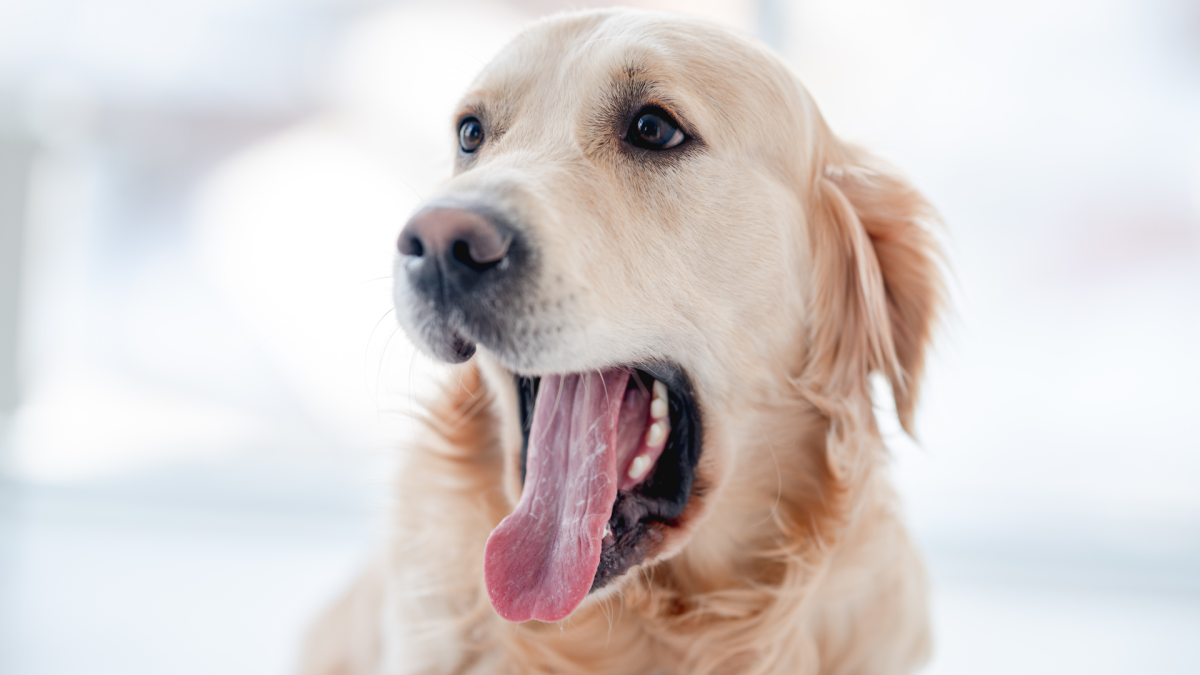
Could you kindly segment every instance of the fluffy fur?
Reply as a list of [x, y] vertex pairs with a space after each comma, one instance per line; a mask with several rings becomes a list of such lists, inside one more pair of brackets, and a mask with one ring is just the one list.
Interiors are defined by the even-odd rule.
[[[887, 454], [876, 425], [868, 377], [878, 371], [890, 380], [902, 423], [910, 431], [925, 352], [941, 296], [930, 210], [921, 196], [891, 169], [833, 136], [805, 91], [783, 63], [758, 44], [701, 22], [643, 12], [603, 11], [558, 16], [531, 26], [486, 69], [463, 101], [463, 110], [488, 118], [491, 145], [466, 158], [440, 195], [485, 198], [536, 231], [545, 268], [519, 331], [521, 349], [486, 349], [448, 375], [441, 399], [430, 403], [423, 440], [405, 449], [391, 539], [385, 553], [312, 631], [303, 672], [312, 675], [451, 673], [794, 674], [905, 673], [922, 663], [929, 651], [925, 580], [884, 473]], [[703, 450], [689, 507], [656, 553], [557, 624], [508, 624], [493, 613], [483, 587], [483, 549], [489, 533], [518, 501], [520, 437], [512, 375], [569, 372], [657, 358], [671, 359], [690, 373], [704, 417]], [[698, 145], [672, 164], [621, 155], [604, 112], [608, 94], [634, 89], [675, 113]]]

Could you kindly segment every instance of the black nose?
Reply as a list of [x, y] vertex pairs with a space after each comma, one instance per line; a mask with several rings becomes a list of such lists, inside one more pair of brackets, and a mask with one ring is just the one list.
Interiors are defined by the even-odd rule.
[[471, 209], [444, 207], [434, 207], [423, 210], [411, 218], [401, 232], [398, 243], [399, 252], [406, 257], [405, 268], [410, 281], [418, 291], [439, 299], [452, 300], [454, 296], [471, 292], [481, 284], [502, 274], [510, 261], [506, 260], [513, 238], [511, 231], [496, 218]]

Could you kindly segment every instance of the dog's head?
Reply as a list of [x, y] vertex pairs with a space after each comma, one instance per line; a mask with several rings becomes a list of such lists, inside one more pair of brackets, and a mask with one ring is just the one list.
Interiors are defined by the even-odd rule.
[[476, 354], [500, 391], [501, 414], [507, 421], [508, 485], [519, 502], [487, 542], [485, 573], [492, 604], [508, 620], [557, 620], [569, 615], [592, 591], [622, 578], [631, 568], [679, 553], [703, 522], [754, 439], [745, 427], [745, 411], [795, 392], [829, 401], [869, 400], [867, 375], [880, 371], [891, 379], [902, 420], [908, 424], [938, 290], [923, 201], [908, 185], [832, 136], [808, 95], [784, 65], [761, 46], [710, 25], [660, 14], [603, 10], [543, 20], [520, 35], [479, 76], [454, 118], [458, 141], [456, 176], [408, 222], [399, 239], [394, 292], [400, 322], [419, 347], [444, 361], [461, 362]]

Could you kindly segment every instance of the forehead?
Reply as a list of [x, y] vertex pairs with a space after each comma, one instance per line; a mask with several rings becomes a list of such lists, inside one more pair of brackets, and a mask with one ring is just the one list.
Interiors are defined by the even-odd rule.
[[531, 99], [541, 103], [569, 103], [612, 88], [633, 88], [676, 98], [706, 98], [715, 103], [724, 98], [731, 102], [747, 95], [736, 75], [758, 56], [744, 42], [708, 25], [666, 15], [637, 12], [600, 12], [548, 19], [531, 27], [514, 39], [480, 75], [463, 102], [469, 106], [482, 105], [514, 113], [530, 104]]

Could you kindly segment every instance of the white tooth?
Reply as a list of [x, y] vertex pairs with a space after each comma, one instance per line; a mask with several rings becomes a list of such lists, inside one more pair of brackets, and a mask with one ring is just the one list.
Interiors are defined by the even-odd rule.
[[661, 419], [667, 416], [668, 410], [667, 402], [661, 398], [656, 398], [652, 400], [650, 408], [650, 414], [653, 419]]
[[645, 440], [646, 446], [653, 447], [659, 444], [663, 439], [665, 435], [665, 425], [660, 421], [652, 424], [647, 432]]
[[649, 470], [651, 463], [651, 459], [647, 454], [642, 454], [635, 457], [631, 463], [627, 472], [629, 477], [634, 480], [640, 479]]
[[613, 535], [613, 532], [611, 528], [611, 525], [606, 523], [603, 535], [603, 537], [608, 537]]
[[667, 386], [663, 383], [655, 379], [653, 386], [653, 397], [656, 399], [666, 399], [668, 392]]

